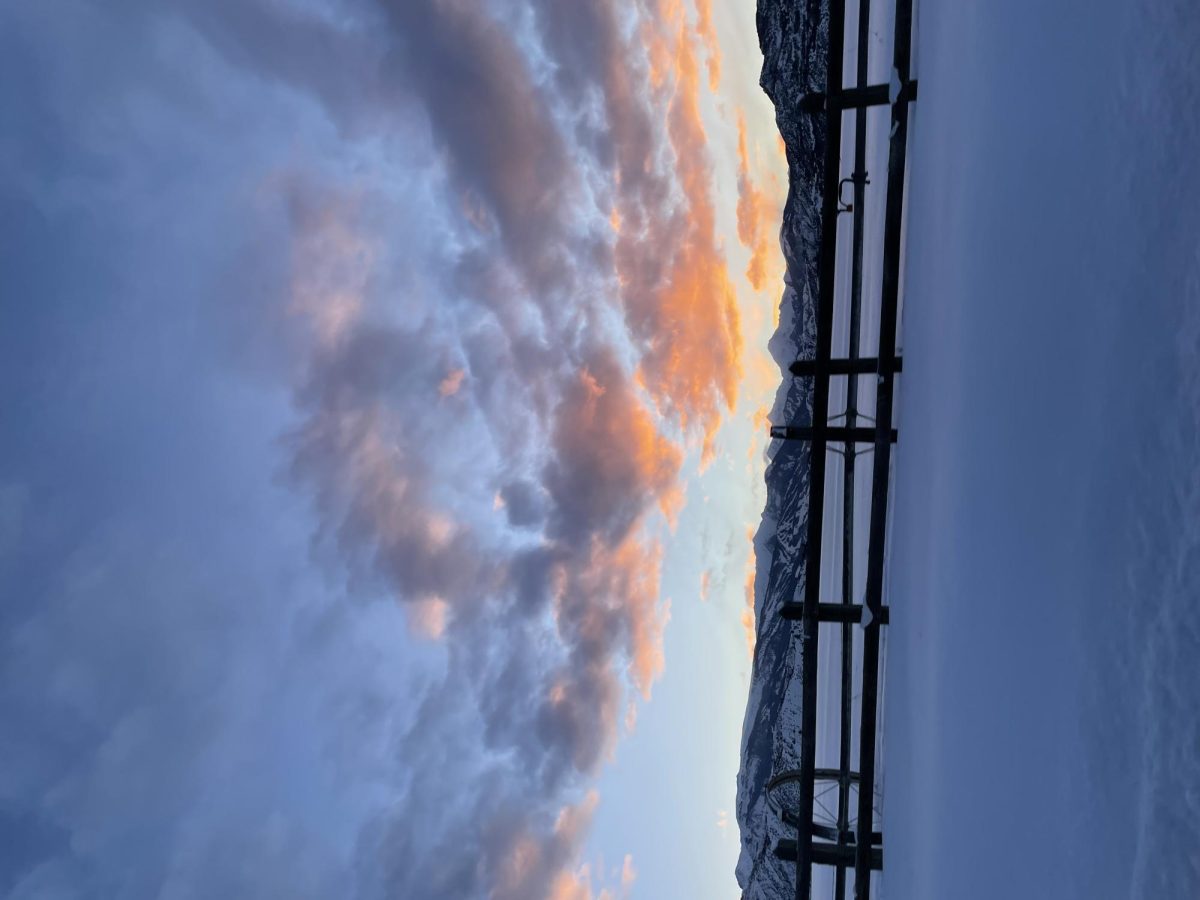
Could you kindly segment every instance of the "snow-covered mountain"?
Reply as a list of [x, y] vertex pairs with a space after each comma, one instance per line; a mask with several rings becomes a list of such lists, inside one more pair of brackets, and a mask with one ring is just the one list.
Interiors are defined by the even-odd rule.
[[[770, 900], [793, 896], [794, 865], [775, 859], [771, 849], [785, 830], [767, 805], [766, 783], [775, 772], [798, 767], [801, 711], [797, 625], [780, 618], [780, 607], [802, 591], [806, 545], [809, 447], [805, 442], [774, 442], [768, 453], [766, 507], [754, 541], [756, 558], [755, 605], [757, 636], [751, 684], [744, 724], [736, 810], [742, 846], [736, 874], [746, 900]], [[789, 168], [789, 192], [783, 214], [781, 244], [787, 265], [779, 326], [769, 343], [769, 350], [783, 370], [797, 356], [813, 356], [825, 129], [823, 118], [799, 111], [799, 99], [810, 90], [824, 90], [827, 50], [827, 3], [822, 0], [758, 0], [757, 28], [764, 61], [760, 83], [775, 105], [777, 125], [786, 145]], [[811, 420], [811, 382], [784, 375], [771, 415], [772, 424], [808, 424]]]

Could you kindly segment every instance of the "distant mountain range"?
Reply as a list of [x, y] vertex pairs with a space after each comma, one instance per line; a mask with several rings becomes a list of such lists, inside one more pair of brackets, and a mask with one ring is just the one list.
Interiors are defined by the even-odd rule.
[[[774, 900], [793, 896], [794, 864], [777, 860], [771, 851], [786, 829], [767, 805], [766, 784], [775, 772], [798, 767], [801, 709], [796, 626], [780, 616], [781, 605], [800, 596], [805, 573], [809, 448], [806, 442], [774, 442], [766, 470], [767, 501], [754, 542], [756, 559], [755, 606], [757, 636], [751, 684], [744, 723], [736, 812], [742, 840], [737, 876], [745, 900]], [[824, 117], [801, 112], [798, 101], [806, 92], [824, 89], [828, 45], [827, 4], [817, 0], [758, 0], [757, 28], [764, 61], [759, 83], [775, 105], [777, 124], [786, 146], [789, 171], [789, 191], [783, 213], [781, 243], [787, 267], [779, 325], [769, 343], [770, 353], [783, 370], [796, 357], [814, 355], [821, 193], [826, 131]], [[774, 401], [770, 423], [801, 425], [811, 423], [811, 381], [785, 376]]]

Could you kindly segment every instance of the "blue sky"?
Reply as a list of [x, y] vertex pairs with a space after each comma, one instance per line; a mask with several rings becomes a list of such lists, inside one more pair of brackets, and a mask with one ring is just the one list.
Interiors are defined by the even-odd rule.
[[0, 715], [0, 892], [12, 897], [163, 896], [662, 897], [668, 882], [694, 896], [732, 896], [736, 841], [730, 815], [747, 675], [747, 533], [761, 509], [762, 428], [778, 375], [766, 354], [782, 271], [775, 239], [785, 174], [768, 104], [759, 92], [752, 10], [698, 3], [233, 2], [92, 4], [67, 0], [0, 10], [0, 230], [0, 344], [4, 432], [0, 453]]

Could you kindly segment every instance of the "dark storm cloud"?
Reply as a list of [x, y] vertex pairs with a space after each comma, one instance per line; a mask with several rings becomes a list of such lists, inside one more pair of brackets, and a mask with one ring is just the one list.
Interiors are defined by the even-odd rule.
[[548, 99], [534, 81], [527, 61], [513, 37], [481, 4], [455, 0], [436, 2], [385, 2], [381, 4], [399, 42], [388, 72], [421, 98], [439, 144], [445, 149], [454, 181], [463, 189], [477, 191], [498, 221], [502, 242], [527, 279], [536, 298], [564, 285], [570, 260], [555, 235], [572, 212], [565, 202], [577, 190], [578, 175], [565, 143], [550, 117]]

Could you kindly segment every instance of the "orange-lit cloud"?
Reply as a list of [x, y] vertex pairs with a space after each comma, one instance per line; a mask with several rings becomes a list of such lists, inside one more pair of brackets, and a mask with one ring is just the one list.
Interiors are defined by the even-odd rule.
[[445, 397], [452, 396], [460, 391], [466, 372], [461, 368], [457, 368], [449, 372], [443, 380], [439, 383], [438, 390], [440, 396]]
[[554, 442], [559, 459], [571, 460], [571, 465], [553, 465], [548, 473], [550, 489], [564, 507], [586, 508], [593, 521], [615, 522], [612, 537], [621, 538], [636, 518], [646, 500], [656, 504], [669, 519], [680, 510], [684, 498], [678, 476], [683, 461], [680, 449], [660, 432], [633, 392], [631, 383], [611, 356], [604, 354], [595, 356], [570, 385], [559, 408]]
[[591, 865], [585, 863], [573, 871], [564, 871], [559, 874], [552, 885], [548, 900], [627, 900], [630, 896], [637, 873], [633, 866], [631, 855], [626, 854], [619, 874], [618, 888], [603, 887], [597, 890], [593, 883], [593, 870]]
[[750, 545], [746, 565], [744, 604], [740, 617], [746, 640], [749, 657], [753, 658], [756, 639], [755, 595], [756, 560], [753, 539], [754, 533], [752, 529], [747, 529], [747, 538]]
[[772, 252], [772, 236], [776, 231], [782, 207], [782, 196], [770, 195], [756, 183], [752, 174], [745, 115], [739, 110], [737, 122], [738, 132], [738, 183], [737, 228], [740, 242], [752, 253], [745, 273], [748, 280], [756, 290], [764, 289], [769, 279], [781, 274], [781, 254]]
[[712, 0], [695, 0], [697, 19], [696, 33], [705, 48], [709, 87], [712, 92], [719, 90], [722, 60], [719, 40], [717, 35], [712, 13]]
[[[750, 461], [762, 453], [764, 445], [767, 441], [769, 424], [769, 406], [763, 405], [755, 409], [751, 417], [753, 433], [759, 437], [750, 441], [747, 446], [747, 457]], [[766, 377], [770, 377], [774, 372], [768, 372]]]
[[674, 157], [674, 176], [682, 195], [683, 208], [666, 217], [648, 218], [645, 208], [646, 191], [638, 193], [628, 186], [644, 184], [645, 157], [621, 159], [621, 228], [615, 250], [627, 322], [641, 352], [640, 374], [661, 413], [678, 420], [685, 431], [702, 435], [702, 457], [711, 459], [715, 434], [725, 410], [735, 407], [741, 371], [742, 336], [736, 296], [716, 234], [716, 213], [711, 195], [712, 173], [700, 108], [700, 81], [695, 38], [678, 5], [666, 4], [659, 9], [658, 25], [647, 24], [643, 32], [653, 84], [659, 84], [667, 97], [667, 138]]
[[[546, 900], [627, 900], [637, 875], [630, 855], [625, 855], [620, 869], [607, 873], [601, 865], [594, 866], [587, 862], [576, 865], [567, 864], [576, 854], [589, 828], [599, 802], [599, 795], [592, 789], [579, 802], [561, 808], [553, 825], [550, 841], [538, 842], [525, 833], [513, 840], [505, 850], [501, 870], [501, 882], [492, 895], [496, 900], [525, 900], [537, 897]], [[611, 887], [604, 882], [615, 882]]]
[[[737, 300], [720, 241], [712, 165], [700, 108], [704, 90], [719, 84], [721, 59], [709, 0], [697, 3], [692, 25], [681, 2], [651, 3], [633, 40], [608, 3], [545, 4], [540, 21], [561, 47], [586, 50], [594, 35], [604, 49], [590, 64], [568, 69], [555, 89], [568, 92], [591, 71], [603, 91], [606, 120], [594, 159], [610, 176], [586, 222], [578, 222], [585, 150], [545, 112], [541, 90], [513, 42], [470, 5], [415, 1], [392, 13], [400, 24], [462, 39], [463, 78], [487, 76], [486, 97], [496, 110], [474, 119], [446, 100], [447, 85], [423, 47], [404, 60], [405, 82], [424, 103], [448, 202], [449, 263], [397, 300], [388, 276], [421, 267], [380, 258], [388, 202], [348, 203], [314, 189], [306, 202], [315, 213], [292, 221], [303, 264], [292, 293], [318, 336], [295, 400], [300, 421], [290, 440], [295, 478], [310, 487], [321, 524], [320, 546], [344, 558], [351, 586], [396, 597], [417, 635], [440, 641], [450, 663], [440, 713], [429, 712], [436, 726], [477, 715], [482, 757], [502, 759], [530, 805], [530, 817], [507, 821], [503, 805], [452, 822], [456, 838], [485, 847], [479, 876], [495, 898], [616, 896], [578, 862], [578, 843], [598, 800], [564, 806], [553, 830], [535, 817], [596, 775], [664, 670], [663, 636], [672, 609], [661, 593], [663, 523], [673, 526], [684, 504], [684, 450], [698, 447], [703, 461], [713, 458], [715, 433], [738, 401], [743, 347]], [[428, 300], [446, 291], [463, 309], [464, 328]], [[621, 890], [627, 893], [635, 872], [625, 860]], [[495, 158], [480, 148], [503, 143]]]
[[[294, 202], [291, 214], [305, 222], [291, 248], [289, 312], [306, 320], [317, 342], [330, 347], [340, 341], [363, 312], [368, 274], [376, 264], [380, 250], [372, 239], [347, 224], [357, 211], [358, 199], [353, 197], [340, 197], [321, 204]], [[299, 196], [292, 188], [289, 176], [282, 176], [275, 187]]]
[[[559, 629], [569, 641], [581, 649], [575, 661], [585, 667], [607, 661], [607, 654], [612, 653], [614, 630], [628, 645], [628, 674], [632, 684], [645, 698], [649, 698], [652, 684], [663, 669], [662, 633], [670, 616], [669, 602], [659, 603], [657, 593], [661, 566], [662, 546], [630, 536], [613, 549], [595, 540], [588, 558], [570, 572], [556, 610]], [[615, 709], [602, 711], [604, 719], [615, 719]], [[590, 768], [592, 760], [580, 760], [580, 769]], [[569, 684], [579, 686], [576, 680], [568, 680]]]
[[547, 900], [615, 900], [611, 892], [602, 889], [598, 894], [593, 891], [591, 868], [587, 863], [577, 866], [570, 865], [585, 837], [599, 802], [596, 790], [589, 790], [579, 802], [563, 806], [559, 811], [547, 838], [539, 841], [524, 832], [512, 837], [500, 851], [499, 880], [489, 895], [496, 900], [525, 900], [532, 897], [543, 897]]
[[628, 896], [636, 879], [637, 875], [636, 869], [634, 868], [632, 856], [630, 854], [626, 854], [623, 859], [620, 884], [622, 892], [622, 896]]
[[440, 638], [445, 631], [447, 622], [448, 606], [445, 601], [438, 597], [431, 597], [414, 603], [410, 610], [410, 623], [419, 634], [434, 639]]

